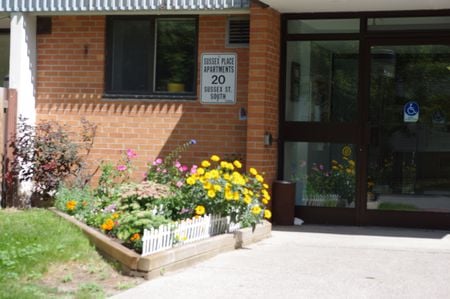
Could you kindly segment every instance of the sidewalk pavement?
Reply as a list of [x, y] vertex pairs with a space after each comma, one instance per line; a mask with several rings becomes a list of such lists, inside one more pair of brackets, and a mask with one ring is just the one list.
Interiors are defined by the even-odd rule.
[[113, 297], [117, 299], [162, 298], [172, 299], [181, 298], [311, 298], [409, 298], [422, 298], [431, 299], [450, 298], [450, 231], [420, 230], [393, 228], [302, 225], [298, 227], [273, 227], [272, 237], [243, 249], [225, 253], [186, 269], [166, 274], [162, 277], [149, 281]]

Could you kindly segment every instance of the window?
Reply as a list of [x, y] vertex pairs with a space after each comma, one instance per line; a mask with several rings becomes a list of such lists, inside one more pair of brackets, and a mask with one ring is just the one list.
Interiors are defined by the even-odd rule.
[[288, 20], [288, 34], [310, 34], [349, 33], [358, 33], [359, 29], [360, 21], [356, 18], [351, 19], [314, 19], [292, 20]]
[[284, 179], [296, 181], [296, 205], [305, 206], [313, 206], [350, 208], [354, 207], [356, 184], [356, 162], [355, 147], [353, 144], [318, 142], [285, 142], [284, 147]]
[[148, 98], [157, 97], [170, 97], [174, 95], [195, 95], [196, 80], [196, 64], [197, 22], [196, 18], [189, 17], [177, 18], [164, 18], [148, 16], [136, 16], [134, 17], [109, 17], [107, 26], [106, 77], [105, 94], [110, 97], [122, 97], [127, 96]]
[[287, 45], [286, 66], [286, 90], [285, 117], [286, 121], [307, 122], [330, 122], [339, 123], [355, 121], [357, 113], [359, 42], [351, 40], [342, 40], [338, 41], [328, 40], [318, 40], [316, 41], [289, 41]]

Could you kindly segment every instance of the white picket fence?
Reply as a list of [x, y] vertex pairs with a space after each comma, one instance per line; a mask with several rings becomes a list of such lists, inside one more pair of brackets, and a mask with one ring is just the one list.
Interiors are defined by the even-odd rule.
[[226, 232], [232, 232], [239, 229], [241, 225], [230, 222], [230, 217], [222, 217], [214, 215], [206, 215], [201, 217], [184, 220], [179, 222], [167, 225], [162, 225], [157, 229], [144, 229], [144, 233], [142, 239], [143, 243], [142, 256], [147, 255], [171, 248], [176, 245], [181, 245], [208, 238], [215, 235], [222, 234]]

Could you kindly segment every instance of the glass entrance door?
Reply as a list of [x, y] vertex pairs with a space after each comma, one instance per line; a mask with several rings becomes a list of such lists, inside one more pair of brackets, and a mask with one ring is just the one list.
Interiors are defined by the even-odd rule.
[[430, 44], [390, 45], [370, 45], [369, 116], [369, 138], [367, 169], [367, 197], [366, 214], [376, 210], [378, 215], [389, 216], [395, 211], [400, 222], [403, 215], [415, 215], [419, 227], [423, 215], [440, 217], [446, 214], [447, 218], [441, 217], [448, 220], [450, 211], [450, 44]]

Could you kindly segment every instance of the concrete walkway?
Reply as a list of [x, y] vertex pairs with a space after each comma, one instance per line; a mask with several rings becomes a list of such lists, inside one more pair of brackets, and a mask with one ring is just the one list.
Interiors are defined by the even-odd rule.
[[272, 237], [244, 249], [222, 254], [199, 264], [144, 283], [112, 298], [136, 299], [141, 298], [196, 298], [353, 298], [424, 298], [429, 299], [450, 298], [450, 231], [440, 231], [366, 227], [337, 227], [305, 225], [298, 227], [274, 227]]

